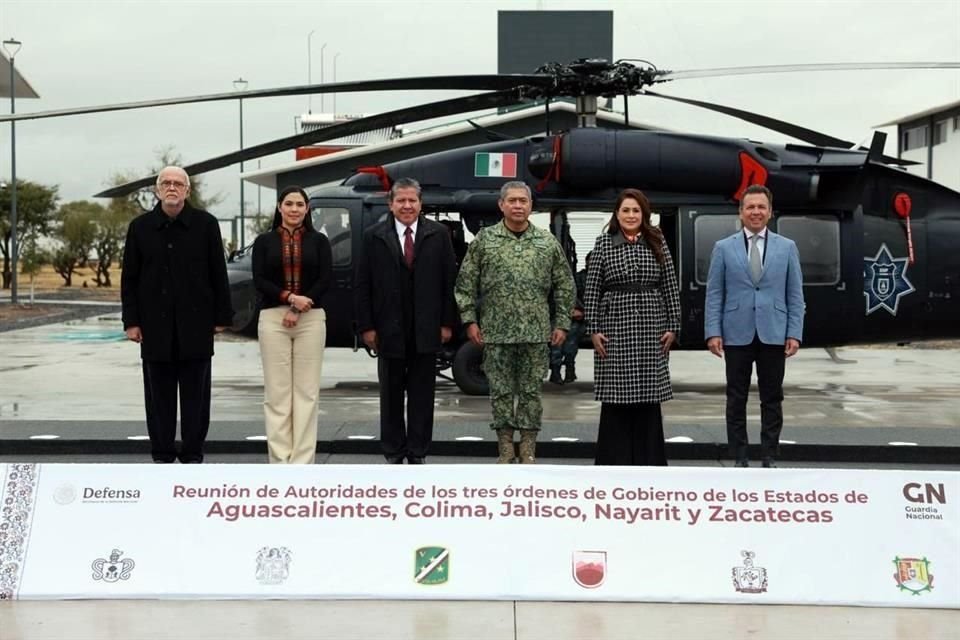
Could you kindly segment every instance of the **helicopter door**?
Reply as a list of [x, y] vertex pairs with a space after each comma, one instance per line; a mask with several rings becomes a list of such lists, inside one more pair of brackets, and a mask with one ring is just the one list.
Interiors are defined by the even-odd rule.
[[[830, 323], [818, 325], [811, 322], [812, 314], [806, 314], [803, 341], [822, 344], [834, 344], [844, 342], [857, 334], [862, 326], [862, 309], [854, 303], [861, 303], [862, 296], [850, 294], [859, 290], [854, 266], [844, 265], [843, 256], [856, 254], [859, 246], [854, 246], [853, 219], [838, 212], [806, 213], [802, 211], [777, 212], [770, 226], [771, 230], [793, 240], [797, 245], [800, 257], [806, 307], [831, 308]], [[737, 209], [729, 204], [681, 208], [681, 305], [684, 310], [683, 333], [696, 339], [703, 339], [706, 286], [713, 246], [717, 241], [738, 231], [741, 227]]]
[[741, 227], [736, 207], [726, 205], [705, 205], [701, 206], [683, 206], [678, 209], [679, 243], [674, 245], [674, 258], [679, 264], [679, 285], [682, 314], [680, 338], [687, 347], [696, 344], [704, 345], [704, 310], [707, 279], [713, 247], [716, 242], [736, 232]]
[[354, 347], [353, 316], [353, 276], [355, 244], [360, 240], [353, 238], [352, 229], [359, 228], [359, 209], [353, 201], [343, 200], [315, 200], [311, 201], [311, 214], [315, 228], [326, 235], [331, 244], [333, 277], [329, 288], [322, 301], [322, 305], [327, 315], [327, 336], [326, 347]]
[[[863, 323], [863, 296], [859, 284], [862, 280], [862, 265], [855, 261], [844, 265], [844, 257], [857, 256], [859, 243], [854, 247], [853, 221], [850, 215], [844, 216], [841, 211], [819, 211], [815, 213], [800, 211], [778, 212], [771, 225], [774, 231], [796, 242], [800, 258], [805, 302], [808, 312], [805, 317], [803, 341], [822, 345], [841, 344], [859, 336]], [[809, 313], [811, 309], [830, 309], [829, 313]], [[816, 323], [813, 318], [829, 318], [828, 322]]]

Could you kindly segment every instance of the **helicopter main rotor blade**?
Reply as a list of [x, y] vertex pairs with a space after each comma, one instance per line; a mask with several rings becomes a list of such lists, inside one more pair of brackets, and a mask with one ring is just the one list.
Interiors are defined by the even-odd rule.
[[696, 106], [735, 117], [745, 121], [792, 137], [816, 146], [850, 149], [856, 146], [855, 143], [830, 136], [798, 125], [755, 113], [714, 103], [661, 94], [646, 90], [642, 95], [646, 95]]
[[[626, 88], [612, 81], [618, 78], [594, 77], [589, 74], [596, 69], [577, 69], [572, 66], [555, 65], [556, 70], [531, 74], [500, 74], [415, 77], [304, 85], [247, 91], [222, 93], [42, 111], [0, 115], [0, 122], [11, 122], [77, 115], [230, 100], [291, 96], [314, 94], [408, 90], [503, 90], [522, 87], [542, 89], [545, 96], [582, 94], [581, 85], [588, 80], [601, 83], [591, 88], [604, 96], [611, 90], [621, 93]], [[671, 80], [753, 74], [816, 71], [921, 69], [960, 69], [960, 62], [904, 62], [900, 63], [833, 63], [734, 67], [677, 71], [633, 68], [639, 75], [629, 75], [626, 90], [633, 95], [638, 87]], [[560, 85], [565, 81], [577, 90], [562, 91]]]
[[[524, 95], [518, 90], [505, 90], [440, 101], [392, 111], [333, 125], [312, 131], [283, 138], [183, 167], [189, 175], [197, 175], [252, 159], [284, 151], [298, 147], [380, 128], [485, 109], [509, 106], [521, 101]], [[155, 183], [156, 174], [127, 183], [115, 186], [94, 195], [94, 197], [122, 197]]]
[[904, 69], [960, 69], [960, 62], [892, 62], [886, 63], [831, 63], [751, 66], [704, 69], [681, 70], [673, 71], [668, 70], [656, 71], [657, 82], [673, 80], [759, 74], [829, 71], [891, 70]]
[[315, 94], [379, 91], [420, 90], [506, 90], [522, 86], [550, 87], [553, 82], [552, 76], [541, 74], [491, 74], [479, 75], [417, 77], [303, 85], [277, 88], [182, 97], [45, 111], [0, 115], [0, 122], [29, 120], [98, 113], [231, 100], [279, 97]]
[[[859, 148], [856, 143], [836, 138], [820, 132], [787, 122], [759, 114], [714, 103], [659, 94], [648, 90], [642, 94], [692, 105], [732, 116], [753, 124], [781, 133], [818, 147], [830, 147], [846, 149]], [[895, 158], [884, 155], [879, 159], [884, 163], [894, 165], [906, 166], [920, 164], [913, 161]]]

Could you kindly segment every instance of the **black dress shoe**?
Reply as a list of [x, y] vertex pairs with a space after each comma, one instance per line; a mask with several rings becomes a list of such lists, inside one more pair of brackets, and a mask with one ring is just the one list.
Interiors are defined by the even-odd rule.
[[417, 464], [425, 464], [425, 459], [426, 458], [422, 457], [411, 456], [407, 458], [408, 464], [414, 465]]
[[749, 461], [746, 459], [740, 459], [736, 461], [735, 466], [738, 467], [747, 468], [751, 465], [749, 465]]
[[762, 466], [765, 468], [776, 468], [777, 466], [775, 463], [773, 458], [769, 457], [765, 457], [762, 461]]
[[401, 456], [385, 456], [386, 462], [389, 464], [403, 464], [404, 456], [400, 455]]

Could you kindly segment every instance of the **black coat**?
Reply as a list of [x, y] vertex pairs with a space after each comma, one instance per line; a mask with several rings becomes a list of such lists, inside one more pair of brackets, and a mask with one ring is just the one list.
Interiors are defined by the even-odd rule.
[[[214, 327], [231, 325], [233, 316], [223, 246], [218, 221], [208, 212], [193, 208], [187, 203], [182, 211], [172, 220], [164, 213], [159, 202], [154, 209], [135, 218], [129, 225], [124, 250], [121, 280], [122, 317], [124, 329], [138, 325], [142, 331], [141, 358], [151, 361], [165, 361], [207, 358], [213, 355]], [[176, 353], [173, 346], [175, 334], [177, 342]]]
[[385, 357], [396, 358], [406, 357], [407, 345], [413, 343], [417, 353], [435, 353], [441, 349], [440, 328], [444, 326], [455, 328], [458, 318], [453, 292], [456, 276], [456, 263], [450, 235], [445, 226], [420, 216], [414, 241], [414, 267], [412, 272], [406, 267], [395, 227], [393, 215], [364, 232], [363, 251], [357, 265], [355, 296], [357, 328], [360, 333], [374, 328], [378, 333], [379, 353]]
[[[254, 242], [252, 254], [252, 269], [255, 287], [258, 294], [258, 308], [262, 309], [288, 304], [279, 298], [286, 287], [282, 261], [281, 235], [276, 229], [258, 236]], [[302, 238], [301, 257], [301, 294], [312, 299], [315, 307], [320, 307], [322, 295], [328, 290], [331, 278], [331, 245], [326, 236], [316, 231], [307, 230]]]

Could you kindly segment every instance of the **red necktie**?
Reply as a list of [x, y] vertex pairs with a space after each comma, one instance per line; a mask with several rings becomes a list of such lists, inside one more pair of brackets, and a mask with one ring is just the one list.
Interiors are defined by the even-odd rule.
[[413, 269], [414, 255], [414, 245], [412, 231], [411, 227], [406, 227], [405, 231], [404, 246], [404, 261], [409, 269]]

